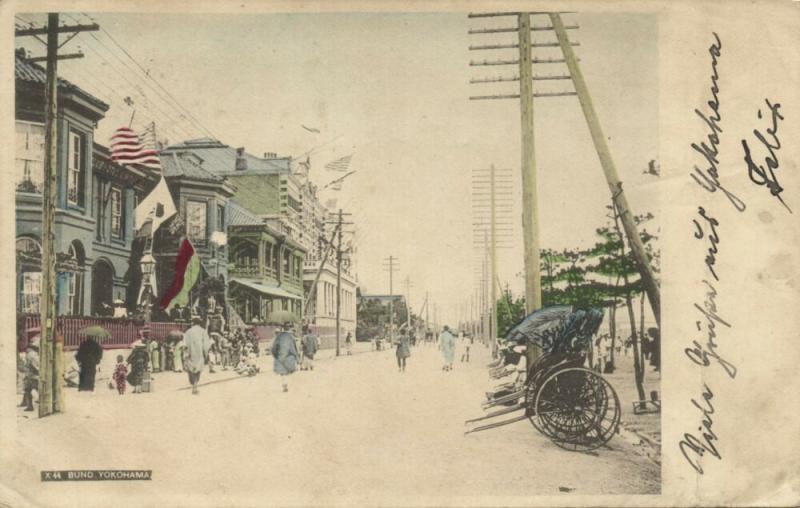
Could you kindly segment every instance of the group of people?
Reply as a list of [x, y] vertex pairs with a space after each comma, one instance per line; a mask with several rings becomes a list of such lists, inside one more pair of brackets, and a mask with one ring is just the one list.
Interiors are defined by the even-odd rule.
[[[470, 347], [474, 338], [468, 336], [464, 331], [458, 332], [458, 336], [454, 335], [449, 326], [445, 325], [438, 337], [437, 343], [442, 354], [443, 360], [442, 371], [452, 371], [458, 342], [462, 345], [462, 353], [460, 361], [469, 363], [470, 353]], [[402, 328], [394, 342], [398, 369], [399, 372], [405, 372], [408, 360], [411, 355], [411, 347], [417, 344], [416, 332], [412, 329], [408, 329]], [[429, 331], [426, 334], [426, 341], [428, 341], [428, 336], [433, 334]]]

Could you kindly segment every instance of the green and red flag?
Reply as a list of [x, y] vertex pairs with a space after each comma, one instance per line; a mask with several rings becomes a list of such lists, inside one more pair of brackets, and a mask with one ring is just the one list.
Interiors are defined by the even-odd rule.
[[184, 239], [177, 255], [173, 282], [161, 299], [160, 306], [161, 310], [167, 310], [179, 304], [185, 307], [189, 302], [189, 293], [199, 277], [201, 265], [199, 257], [196, 251], [191, 243], [188, 239]]

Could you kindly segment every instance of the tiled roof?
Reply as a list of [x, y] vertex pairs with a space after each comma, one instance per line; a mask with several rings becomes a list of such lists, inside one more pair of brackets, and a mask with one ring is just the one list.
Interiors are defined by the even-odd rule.
[[167, 153], [160, 156], [163, 175], [168, 178], [173, 177], [184, 177], [202, 181], [215, 182], [221, 182], [225, 180], [224, 177], [217, 175], [191, 160], [187, 158], [179, 156], [173, 153]]
[[260, 225], [265, 223], [247, 210], [233, 201], [229, 201], [229, 225], [233, 226], [242, 225]]
[[291, 173], [291, 157], [286, 157], [270, 159], [261, 158], [245, 152], [244, 157], [247, 162], [247, 170], [236, 170], [236, 149], [224, 144], [214, 138], [199, 138], [181, 142], [170, 146], [165, 151], [170, 152], [191, 152], [202, 158], [207, 169], [221, 175], [236, 174], [258, 174]]
[[[45, 85], [46, 81], [46, 72], [44, 68], [37, 64], [28, 61], [20, 55], [21, 52], [15, 52], [15, 80], [25, 82]], [[85, 91], [76, 85], [62, 78], [58, 78], [59, 88], [78, 94], [97, 107], [105, 111], [109, 110], [109, 105]]]

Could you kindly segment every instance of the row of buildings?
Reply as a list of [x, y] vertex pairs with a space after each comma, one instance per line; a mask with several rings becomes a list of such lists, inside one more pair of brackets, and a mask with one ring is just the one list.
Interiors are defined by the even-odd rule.
[[[162, 148], [160, 171], [113, 162], [108, 148], [95, 140], [95, 132], [110, 106], [73, 83], [59, 79], [57, 129], [57, 197], [55, 223], [57, 262], [57, 308], [60, 315], [91, 316], [111, 315], [115, 306], [135, 313], [141, 302], [142, 283], [154, 269], [156, 301], [172, 283], [176, 254], [183, 237], [191, 240], [201, 260], [201, 275], [189, 298], [194, 311], [204, 313], [221, 305], [229, 322], [264, 323], [272, 310], [286, 309], [317, 328], [320, 335], [335, 335], [336, 283], [335, 255], [322, 262], [327, 245], [324, 237], [331, 229], [328, 210], [321, 204], [316, 188], [303, 169], [290, 158], [270, 153], [256, 156], [215, 139], [193, 139]], [[23, 50], [15, 54], [16, 108], [16, 247], [18, 312], [30, 314], [38, 312], [41, 283], [41, 223], [44, 146], [44, 68], [27, 60]], [[134, 227], [134, 209], [155, 186], [163, 174], [178, 212], [151, 236]], [[358, 280], [347, 262], [343, 264], [341, 282], [341, 331], [355, 333]], [[151, 316], [154, 321], [170, 319], [156, 308]]]

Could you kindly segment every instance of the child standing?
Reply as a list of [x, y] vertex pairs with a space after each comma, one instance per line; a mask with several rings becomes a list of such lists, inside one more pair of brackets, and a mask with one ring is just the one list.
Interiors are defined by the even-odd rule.
[[128, 370], [127, 366], [124, 362], [124, 357], [121, 355], [117, 355], [116, 359], [117, 361], [117, 365], [112, 376], [116, 384], [117, 389], [119, 394], [124, 395], [126, 387]]

